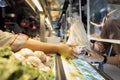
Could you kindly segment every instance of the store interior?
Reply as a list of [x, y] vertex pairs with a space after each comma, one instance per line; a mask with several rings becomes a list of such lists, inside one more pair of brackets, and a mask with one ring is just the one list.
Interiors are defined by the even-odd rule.
[[[104, 18], [110, 17], [116, 19], [120, 19], [120, 0], [0, 0], [0, 30], [16, 34], [22, 33], [28, 36], [33, 39], [43, 42], [55, 44], [59, 44], [62, 43], [82, 45], [82, 47], [87, 45], [87, 48], [91, 48], [88, 42], [94, 43], [93, 44], [97, 41], [113, 44], [117, 44], [120, 45], [120, 40], [118, 39], [110, 39], [100, 38], [102, 27], [98, 27], [105, 23], [104, 22]], [[95, 72], [97, 77], [93, 78], [93, 77], [86, 79], [82, 76], [79, 74], [85, 73], [83, 74], [87, 76], [88, 76], [85, 72], [80, 73], [78, 70], [79, 75], [78, 74], [73, 72], [72, 68], [74, 68], [70, 64], [76, 64], [78, 65], [76, 61], [72, 60], [67, 62], [62, 58], [61, 57], [63, 65], [63, 69], [60, 67], [58, 67], [57, 78], [49, 79], [52, 80], [119, 80], [120, 78], [120, 69], [114, 65], [108, 64], [104, 64], [103, 68], [105, 69], [103, 70], [97, 66], [100, 64], [96, 63], [89, 63], [96, 69], [92, 70], [98, 71], [99, 75]], [[62, 70], [65, 68], [68, 68], [66, 72], [65, 70], [64, 73], [69, 74], [69, 67], [71, 70], [71, 74], [75, 76], [80, 76], [79, 78], [74, 78], [70, 76], [72, 75], [67, 75], [67, 77], [63, 76], [61, 71], [58, 70]], [[116, 54], [113, 50], [112, 46], [110, 46], [107, 52], [106, 51], [107, 56], [115, 56]], [[53, 62], [55, 60], [59, 62], [55, 65], [60, 66], [59, 57], [57, 58], [59, 59], [52, 58]], [[85, 66], [90, 65], [86, 63], [88, 62], [83, 62], [78, 60], [78, 62], [82, 62]], [[36, 79], [35, 78], [31, 80], [42, 80], [42, 78]], [[20, 80], [25, 79], [23, 76]], [[45, 72], [45, 75], [50, 76], [52, 75], [47, 75]], [[81, 22], [77, 22], [78, 19]], [[83, 27], [79, 27], [79, 26], [79, 25]], [[88, 69], [91, 67], [87, 67]], [[94, 73], [91, 75], [95, 75]], [[29, 78], [27, 79], [25, 80], [29, 80]], [[48, 80], [48, 78], [44, 79]], [[13, 79], [9, 79], [7, 80], [11, 80]], [[1, 58], [0, 63], [2, 60]], [[38, 73], [33, 72], [36, 74]], [[82, 71], [81, 68], [80, 71]], [[73, 27], [70, 26], [75, 26]], [[71, 35], [70, 33], [71, 30]], [[0, 70], [2, 69], [1, 67]], [[70, 77], [71, 79], [68, 78]], [[2, 78], [5, 79], [7, 78]]]

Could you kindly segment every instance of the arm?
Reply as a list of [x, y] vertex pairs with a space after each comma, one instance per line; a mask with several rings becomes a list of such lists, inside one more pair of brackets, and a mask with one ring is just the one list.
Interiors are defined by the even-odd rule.
[[24, 45], [23, 44], [22, 48], [28, 48], [34, 51], [36, 50], [40, 50], [46, 53], [50, 53], [54, 52], [56, 52], [54, 53], [59, 52], [59, 46], [58, 45], [45, 43], [35, 40], [31, 39], [28, 39]]
[[111, 56], [109, 57], [109, 55], [107, 58], [107, 62], [105, 63], [111, 64], [118, 65], [120, 61], [119, 58], [119, 56]]
[[[86, 59], [87, 60], [98, 62], [102, 62], [104, 59], [104, 57], [94, 52], [89, 50], [84, 50], [87, 51], [90, 55], [91, 56], [87, 56]], [[118, 56], [107, 56], [107, 62], [106, 63], [115, 65], [119, 65], [120, 61], [120, 55], [116, 55]]]
[[4, 32], [0, 30], [0, 47], [5, 46], [11, 46], [13, 52], [14, 51], [15, 52], [23, 48], [28, 48], [34, 51], [36, 50], [40, 50], [46, 53], [46, 54], [49, 53], [57, 53], [62, 55], [68, 58], [73, 58], [75, 55], [75, 53], [72, 48], [71, 49], [72, 45], [71, 47], [67, 45], [66, 44], [62, 44], [58, 45], [54, 44], [45, 43], [35, 40], [28, 38], [29, 37], [23, 34], [16, 34], [16, 35], [6, 32]]
[[43, 51], [44, 52], [48, 54], [51, 53], [56, 53], [60, 54], [69, 58], [73, 58], [75, 53], [72, 49], [72, 48], [65, 44], [60, 44], [60, 45], [45, 43], [35, 40], [31, 39], [28, 39], [24, 45], [23, 44], [22, 48], [28, 48], [34, 51], [37, 50]]

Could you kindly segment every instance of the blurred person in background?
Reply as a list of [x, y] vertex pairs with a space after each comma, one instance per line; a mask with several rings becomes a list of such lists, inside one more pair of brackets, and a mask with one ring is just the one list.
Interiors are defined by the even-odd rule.
[[[111, 64], [115, 65], [120, 68], [120, 44], [111, 43], [105, 42], [100, 42], [96, 41], [95, 43], [91, 45], [93, 50], [94, 51], [86, 50], [89, 54], [90, 52], [90, 56], [88, 57], [86, 57], [86, 59], [96, 61], [94, 62], [99, 62]], [[120, 19], [115, 19], [107, 18], [107, 19], [102, 27], [102, 29], [101, 33], [100, 38], [105, 39], [112, 39], [113, 41], [116, 40], [120, 40]], [[105, 56], [108, 54], [105, 54], [108, 49], [112, 44], [113, 51], [114, 49], [115, 55], [113, 56]]]

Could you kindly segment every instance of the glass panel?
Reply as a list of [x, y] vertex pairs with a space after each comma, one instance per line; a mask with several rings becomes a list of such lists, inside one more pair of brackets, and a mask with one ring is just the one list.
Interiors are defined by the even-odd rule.
[[[89, 29], [90, 33], [90, 38], [92, 39], [96, 38], [97, 39], [105, 39], [106, 42], [116, 42], [112, 40], [117, 40], [119, 44], [120, 42], [120, 25], [119, 27], [120, 23], [120, 1], [118, 0], [90, 0], [89, 2], [90, 6], [89, 4], [90, 10], [90, 31]], [[109, 40], [106, 40], [107, 39]]]

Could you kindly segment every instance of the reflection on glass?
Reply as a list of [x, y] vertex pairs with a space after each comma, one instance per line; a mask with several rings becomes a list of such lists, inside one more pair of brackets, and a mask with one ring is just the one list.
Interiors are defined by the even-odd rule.
[[120, 1], [118, 0], [118, 3], [117, 0], [90, 0], [90, 36], [91, 38], [95, 38], [99, 39], [100, 38], [112, 40], [120, 40], [119, 35], [120, 37], [120, 25], [119, 27], [120, 23]]

